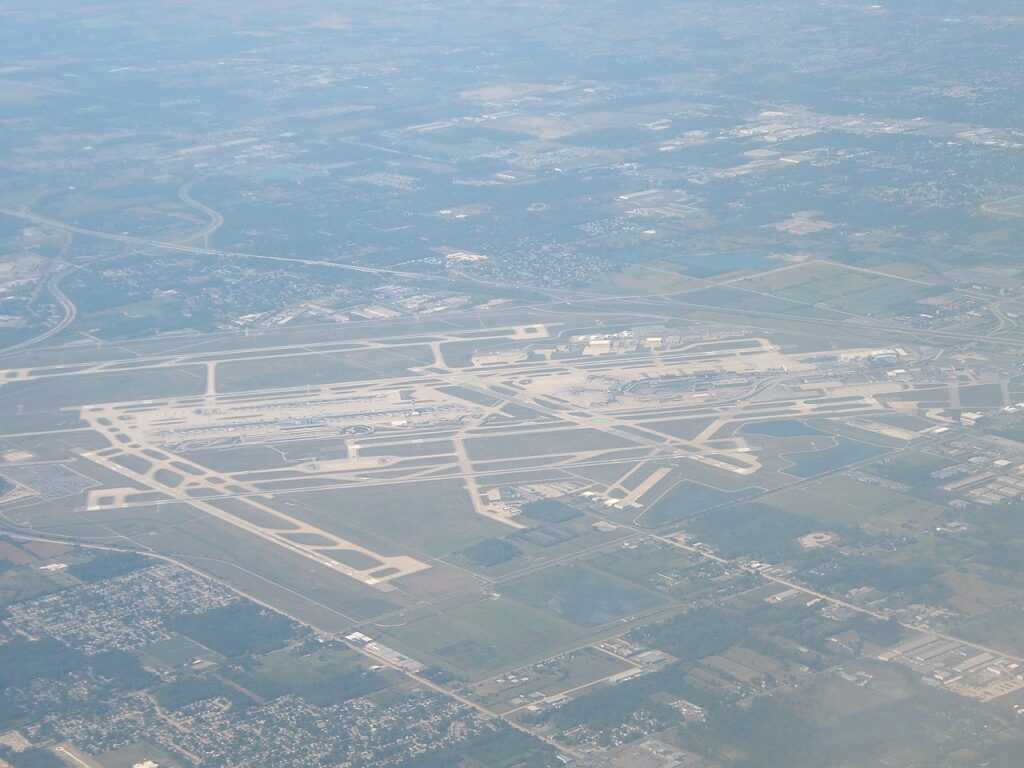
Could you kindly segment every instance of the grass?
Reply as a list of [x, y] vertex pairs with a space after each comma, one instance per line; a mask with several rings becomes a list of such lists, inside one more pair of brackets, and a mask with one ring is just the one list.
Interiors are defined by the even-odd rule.
[[825, 270], [832, 270], [837, 269], [830, 265], [818, 263], [796, 265], [786, 269], [782, 269], [755, 274], [733, 283], [739, 287], [750, 290], [776, 292], [804, 284], [815, 279]]
[[587, 559], [587, 565], [612, 575], [642, 586], [650, 586], [652, 582], [661, 580], [660, 574], [672, 574], [701, 561], [700, 557], [677, 548], [662, 544], [642, 544], [634, 548], [620, 548], [610, 551], [599, 553]]
[[908, 503], [878, 515], [864, 527], [871, 532], [877, 532], [871, 529], [883, 529], [895, 532], [899, 529], [906, 528], [912, 530], [922, 527], [934, 527], [947, 511], [946, 507], [931, 503], [923, 500], [911, 499]]
[[[831, 675], [819, 676], [805, 685], [800, 696], [786, 696], [791, 700], [795, 710], [812, 722], [827, 726], [839, 718], [848, 717], [871, 709], [883, 703], [902, 700], [911, 696], [912, 690], [905, 680], [905, 676], [900, 670], [887, 668], [880, 665], [870, 665], [870, 673], [884, 685], [857, 686]], [[848, 671], [852, 672], [862, 666], [859, 662], [849, 665]]]
[[396, 440], [390, 444], [386, 441], [376, 443], [360, 442], [360, 448], [359, 452], [361, 456], [386, 456], [413, 457], [432, 456], [450, 454], [454, 452], [454, 443], [449, 440], [428, 440], [416, 442], [400, 442]]
[[24, 601], [48, 592], [54, 591], [55, 585], [43, 576], [31, 569], [19, 567], [0, 572], [0, 605]]
[[897, 437], [891, 437], [879, 432], [832, 420], [814, 420], [810, 422], [816, 427], [825, 430], [838, 437], [844, 437], [861, 442], [888, 448], [901, 448], [907, 445], [907, 441]]
[[639, 517], [638, 522], [646, 527], [655, 528], [684, 520], [703, 510], [739, 499], [748, 494], [741, 492], [727, 492], [698, 482], [682, 481], [677, 484]]
[[626, 268], [622, 273], [600, 277], [588, 286], [589, 290], [612, 295], [657, 294], [681, 290], [699, 284], [693, 278], [678, 274], [670, 274], [664, 269], [651, 270], [641, 265], [634, 265]]
[[960, 403], [963, 408], [983, 408], [1002, 407], [1004, 403], [1001, 385], [994, 383], [983, 384], [963, 386], [959, 387]]
[[184, 636], [179, 635], [169, 639], [159, 641], [143, 647], [135, 651], [144, 665], [171, 669], [182, 666], [196, 658], [202, 658], [220, 663], [224, 657]]
[[801, 491], [787, 491], [772, 497], [771, 503], [795, 513], [810, 517], [826, 525], [859, 523], [912, 502], [910, 497], [845, 476], [841, 475], [828, 478]]
[[197, 520], [154, 531], [144, 539], [153, 550], [173, 552], [236, 589], [299, 619], [331, 631], [340, 631], [350, 626], [353, 620], [377, 615], [400, 606], [402, 601], [392, 602], [387, 595], [343, 575], [317, 565], [303, 557], [206, 515], [200, 515]]
[[740, 290], [730, 286], [716, 286], [716, 287], [704, 289], [685, 294], [682, 298], [685, 303], [702, 305], [718, 309], [740, 308], [747, 310], [781, 313], [785, 313], [801, 307], [801, 305], [785, 299], [767, 295], [762, 295]]
[[148, 741], [140, 741], [100, 755], [98, 757], [102, 764], [111, 768], [130, 768], [134, 765], [149, 760], [157, 761], [162, 766], [168, 766], [172, 768], [181, 768], [182, 763], [176, 760], [163, 750]]
[[935, 426], [934, 422], [908, 414], [900, 413], [888, 413], [878, 415], [873, 417], [874, 421], [913, 431], [920, 431]]
[[485, 338], [463, 341], [448, 342], [442, 343], [440, 347], [445, 364], [452, 368], [471, 367], [474, 354], [498, 350], [509, 347], [512, 343], [507, 337], [500, 338]]
[[318, 676], [325, 673], [349, 671], [356, 668], [361, 668], [361, 656], [346, 648], [330, 648], [309, 655], [301, 656], [291, 651], [283, 650], [267, 654], [260, 658], [259, 675], [283, 683], [291, 681], [302, 682], [313, 682]]
[[952, 465], [952, 460], [918, 450], [910, 450], [901, 452], [886, 461], [887, 465], [893, 469], [893, 479], [899, 479], [900, 475], [912, 475], [914, 480], [919, 477], [930, 476], [931, 473]]
[[1018, 604], [1004, 604], [988, 611], [956, 627], [955, 634], [960, 637], [982, 643], [988, 646], [1018, 654], [1024, 654], [1024, 607]]
[[527, 604], [584, 628], [594, 628], [663, 606], [667, 602], [662, 596], [602, 572], [577, 565], [555, 567], [510, 583], [504, 588], [507, 594]]
[[95, 373], [64, 376], [6, 383], [0, 392], [0, 412], [11, 412], [55, 411], [60, 408], [95, 403], [104, 403], [187, 396], [200, 394], [205, 390], [206, 372], [205, 366], [184, 366], [116, 373]]
[[631, 446], [630, 442], [596, 429], [560, 429], [547, 431], [489, 438], [479, 437], [466, 440], [465, 445], [470, 458], [476, 461], [485, 460], [503, 459], [577, 451], [587, 451], [607, 449], [616, 449]]
[[830, 306], [843, 311], [872, 316], [890, 312], [898, 312], [909, 303], [934, 295], [941, 291], [932, 287], [904, 281], [895, 281], [889, 282], [885, 279], [881, 279], [864, 290], [846, 295], [835, 301], [830, 302]]
[[507, 598], [483, 600], [459, 606], [435, 615], [389, 630], [390, 634], [410, 648], [425, 651], [449, 666], [474, 674], [485, 672], [536, 659], [548, 657], [580, 636], [580, 630], [568, 623]]
[[868, 315], [875, 315], [936, 293], [941, 289], [892, 277], [864, 273], [834, 264], [817, 262], [786, 270], [751, 277], [737, 283], [739, 287], [768, 292], [778, 296], [807, 304], [825, 303], [834, 309]]
[[721, 709], [701, 727], [685, 731], [687, 748], [714, 757], [722, 766], [772, 768], [817, 768], [821, 766], [916, 765], [981, 765], [986, 763], [969, 754], [947, 759], [958, 744], [977, 744], [969, 737], [993, 726], [991, 718], [980, 709], [966, 707], [960, 700], [944, 692], [927, 690], [910, 681], [911, 672], [860, 661], [843, 665], [849, 673], [865, 669], [872, 676], [866, 685], [858, 686], [831, 675], [823, 675], [804, 686], [781, 695], [756, 698], [749, 707]]
[[194, 461], [218, 472], [229, 472], [252, 471], [285, 467], [287, 463], [280, 451], [265, 445], [234, 445], [229, 448], [190, 451], [179, 454], [182, 458]]
[[6, 570], [5, 566], [14, 565], [24, 565], [36, 562], [37, 558], [32, 554], [21, 549], [6, 541], [0, 540], [0, 572]]
[[940, 577], [942, 581], [954, 589], [958, 596], [970, 601], [978, 603], [988, 608], [1003, 604], [1021, 595], [1020, 590], [1010, 588], [993, 584], [984, 580], [979, 575], [950, 571]]
[[398, 554], [401, 549], [436, 557], [447, 555], [487, 538], [504, 536], [511, 529], [476, 513], [461, 481], [449, 480], [299, 493], [293, 493], [288, 497], [295, 503], [288, 507], [289, 514], [364, 545], [382, 554]]
[[878, 397], [879, 400], [885, 402], [893, 401], [908, 402], [942, 402], [948, 404], [950, 391], [948, 387], [937, 387], [935, 388], [916, 388], [905, 391], [883, 394]]
[[485, 706], [492, 707], [499, 704], [499, 709], [512, 708], [511, 699], [537, 691], [545, 695], [553, 695], [598, 681], [629, 668], [627, 663], [608, 654], [590, 647], [585, 647], [566, 655], [557, 657], [521, 671], [517, 677], [527, 677], [526, 681], [518, 684], [498, 683], [492, 679], [484, 682], [472, 690], [471, 696]]
[[378, 379], [407, 372], [409, 368], [428, 365], [434, 360], [429, 347], [418, 345], [387, 349], [317, 353], [221, 362], [217, 366], [217, 392], [225, 393], [272, 388], [279, 388], [336, 382]]
[[639, 422], [638, 424], [644, 428], [653, 430], [669, 436], [688, 440], [694, 438], [715, 421], [716, 417], [703, 417], [699, 418], [660, 420], [662, 421]]
[[787, 490], [774, 495], [768, 500], [771, 504], [787, 511], [813, 519], [826, 529], [832, 526], [859, 525], [872, 532], [883, 530], [896, 531], [906, 524], [909, 519], [916, 519], [920, 522], [933, 519], [932, 508], [928, 503], [887, 489], [861, 482], [845, 476], [833, 476], [809, 488]]

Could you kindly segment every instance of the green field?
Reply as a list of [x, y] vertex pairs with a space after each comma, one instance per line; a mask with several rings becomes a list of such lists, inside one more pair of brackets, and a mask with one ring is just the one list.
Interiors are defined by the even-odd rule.
[[509, 527], [488, 519], [474, 511], [461, 481], [449, 480], [307, 492], [289, 494], [288, 513], [329, 531], [354, 540], [381, 554], [398, 554], [396, 547], [429, 556], [440, 557], [464, 548], [483, 539], [502, 536], [510, 532]]
[[198, 658], [219, 663], [224, 662], [224, 657], [187, 637], [178, 635], [172, 638], [156, 642], [138, 649], [134, 652], [144, 665], [167, 669], [179, 668]]
[[624, 579], [646, 588], [659, 583], [664, 583], [663, 575], [676, 573], [703, 561], [699, 556], [673, 546], [658, 542], [645, 542], [635, 547], [621, 547], [591, 556], [586, 561], [587, 566], [598, 569], [619, 578]]
[[30, 567], [14, 567], [6, 570], [0, 570], [0, 606], [7, 604], [23, 601], [56, 590], [56, 585]]
[[992, 609], [959, 625], [957, 629], [958, 636], [988, 645], [997, 649], [1005, 649], [1008, 653], [1024, 654], [1024, 608], [1019, 604], [1005, 604]]
[[920, 431], [934, 426], [934, 423], [928, 420], [907, 414], [899, 413], [887, 413], [874, 416], [872, 420], [882, 423], [891, 425], [900, 428], [915, 431]]
[[758, 294], [728, 286], [718, 286], [699, 290], [685, 294], [685, 302], [699, 304], [718, 309], [740, 308], [759, 312], [786, 313], [802, 307], [802, 305], [779, 297]]
[[483, 600], [459, 606], [388, 630], [389, 634], [411, 649], [425, 651], [447, 665], [476, 674], [550, 656], [576, 640], [583, 633], [574, 626], [535, 609], [507, 598]]
[[455, 449], [452, 440], [416, 440], [401, 442], [397, 440], [383, 440], [376, 443], [360, 441], [359, 456], [388, 456], [411, 457], [433, 456], [453, 453]]
[[187, 562], [201, 563], [205, 571], [233, 587], [311, 624], [332, 631], [341, 631], [360, 618], [374, 616], [401, 606], [404, 601], [399, 593], [386, 594], [345, 576], [314, 564], [306, 558], [201, 513], [196, 520], [153, 531], [145, 539], [150, 546], [178, 553]]
[[813, 419], [809, 423], [836, 436], [849, 438], [860, 442], [888, 448], [901, 448], [907, 445], [908, 441], [898, 437], [892, 437], [876, 431], [863, 428], [832, 419]]
[[682, 481], [675, 485], [640, 516], [638, 522], [647, 527], [654, 528], [681, 521], [703, 510], [739, 499], [746, 495], [744, 492], [727, 492], [698, 482]]
[[633, 444], [629, 441], [596, 429], [560, 429], [534, 433], [510, 434], [492, 438], [474, 437], [465, 441], [467, 452], [473, 460], [486, 460], [505, 459], [547, 454], [625, 448]]
[[166, 367], [119, 373], [94, 373], [9, 382], [0, 387], [0, 413], [12, 412], [54, 412], [60, 408], [90, 404], [154, 399], [201, 394], [206, 387], [206, 367], [194, 366]]
[[339, 644], [335, 644], [302, 654], [293, 650], [281, 650], [261, 656], [256, 664], [250, 665], [245, 669], [229, 669], [224, 671], [224, 675], [261, 698], [270, 699], [288, 693], [302, 697], [319, 706], [329, 706], [385, 688], [400, 678], [393, 672], [372, 672], [367, 669], [365, 661], [360, 655]]
[[471, 689], [471, 697], [485, 706], [506, 710], [517, 705], [512, 700], [536, 691], [546, 695], [552, 695], [584, 686], [630, 668], [627, 663], [609, 654], [590, 647], [585, 647], [576, 651], [553, 658], [519, 671], [515, 678], [523, 682], [513, 682], [506, 678], [501, 682], [494, 678], [483, 681]]
[[217, 366], [217, 392], [226, 393], [273, 388], [280, 388], [348, 381], [380, 379], [407, 372], [409, 368], [428, 365], [434, 360], [428, 347], [420, 345], [387, 349], [304, 354], [220, 362]]
[[1004, 402], [1001, 385], [995, 383], [962, 386], [959, 387], [960, 403], [963, 408], [994, 408], [1012, 404]]
[[771, 496], [768, 500], [772, 505], [815, 520], [825, 526], [836, 525], [858, 524], [884, 513], [916, 501], [908, 496], [845, 476], [841, 475], [827, 478], [816, 484], [801, 489], [787, 490]]
[[950, 392], [949, 387], [932, 387], [928, 388], [916, 388], [904, 391], [881, 395], [878, 399], [884, 402], [892, 401], [907, 402], [939, 402], [943, 404], [943, 407], [948, 407]]
[[159, 765], [171, 768], [183, 768], [183, 764], [154, 744], [144, 741], [139, 741], [112, 751], [101, 754], [98, 758], [103, 766], [111, 768], [130, 768], [139, 763], [148, 760], [158, 761]]
[[556, 566], [510, 583], [505, 588], [505, 593], [523, 602], [581, 627], [589, 629], [650, 611], [663, 605], [668, 601], [656, 593], [604, 573], [581, 566]]
[[645, 428], [653, 430], [669, 436], [688, 440], [694, 438], [715, 421], [715, 417], [700, 417], [688, 419], [676, 419], [642, 422], [637, 423]]
[[915, 300], [942, 292], [942, 288], [876, 273], [861, 272], [836, 264], [816, 262], [790, 269], [751, 277], [737, 284], [750, 290], [764, 291], [805, 304], [815, 305], [821, 303], [841, 311], [867, 315], [874, 315], [901, 308]]

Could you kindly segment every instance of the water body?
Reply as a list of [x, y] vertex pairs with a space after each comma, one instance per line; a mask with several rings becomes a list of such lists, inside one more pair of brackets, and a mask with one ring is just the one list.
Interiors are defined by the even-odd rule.
[[886, 453], [888, 449], [866, 443], [839, 437], [836, 446], [822, 450], [783, 454], [782, 457], [794, 463], [793, 467], [783, 470], [789, 474], [804, 478], [831, 471]]

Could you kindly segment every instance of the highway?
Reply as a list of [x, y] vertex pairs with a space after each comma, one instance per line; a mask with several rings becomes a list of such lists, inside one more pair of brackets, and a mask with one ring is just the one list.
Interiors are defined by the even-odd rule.
[[[547, 295], [550, 301], [530, 304], [523, 309], [541, 311], [572, 307], [577, 311], [568, 314], [581, 323], [580, 313], [606, 314], [628, 301], [644, 302], [647, 306], [643, 311], [635, 307], [627, 309], [629, 313], [670, 324], [680, 320], [678, 307], [710, 313], [720, 313], [731, 319], [735, 317], [775, 319], [794, 325], [820, 326], [866, 330], [917, 339], [935, 339], [1024, 348], [1024, 339], [1009, 339], [981, 333], [973, 334], [942, 330], [913, 328], [852, 313], [829, 309], [836, 317], [798, 317], [783, 313], [733, 306], [726, 308], [686, 301], [683, 297], [708, 287], [725, 287], [757, 295], [776, 298], [772, 294], [734, 285], [733, 280], [719, 281], [694, 278], [696, 285], [671, 293], [609, 296], [574, 289], [530, 288], [534, 292]], [[421, 273], [331, 261], [239, 252], [116, 234], [83, 228], [19, 209], [0, 208], [0, 213], [71, 233], [139, 246], [220, 257], [261, 260], [333, 268], [414, 280], [442, 281], [451, 284], [471, 282], [495, 287], [521, 289], [520, 285], [462, 275]], [[220, 214], [190, 197], [187, 184], [178, 192], [182, 201], [200, 208], [211, 219], [210, 223], [193, 236], [206, 239], [221, 224]], [[931, 285], [922, 281], [859, 268], [855, 270], [883, 277]], [[492, 313], [508, 312], [508, 308], [476, 311], [482, 317]], [[1005, 328], [1005, 317], [997, 314], [997, 333]], [[815, 308], [813, 304], [789, 299], [797, 307]], [[465, 311], [455, 311], [451, 316], [466, 317]], [[46, 339], [46, 335], [32, 340], [34, 344]], [[439, 313], [431, 319], [441, 319], [446, 313]]]
[[[104, 232], [71, 225], [23, 210], [0, 208], [0, 213], [63, 231], [131, 245], [195, 254], [229, 258], [250, 259], [323, 267], [394, 277], [401, 277], [421, 281], [425, 280], [452, 283], [473, 282], [507, 288], [523, 288], [516, 285], [480, 279], [464, 275], [457, 276], [404, 271], [332, 261], [236, 252]], [[532, 289], [543, 294], [550, 294], [553, 289]], [[209, 226], [200, 231], [208, 234], [214, 230]]]
[[45, 283], [45, 287], [57, 301], [63, 313], [63, 317], [52, 327], [32, 338], [10, 346], [0, 350], [0, 357], [28, 347], [36, 345], [59, 333], [71, 324], [77, 316], [77, 309], [75, 305], [60, 289], [59, 283], [69, 270], [66, 266], [61, 265]]
[[187, 240], [201, 240], [204, 248], [209, 249], [209, 237], [224, 224], [224, 218], [222, 214], [210, 207], [194, 199], [190, 193], [191, 187], [203, 178], [199, 178], [182, 185], [178, 192], [179, 199], [187, 205], [200, 209], [210, 220], [208, 224], [196, 233], [188, 236]]
[[[416, 683], [454, 700], [478, 712], [488, 719], [503, 721], [513, 728], [540, 739], [554, 748], [560, 753], [569, 754], [577, 758], [583, 757], [582, 753], [547, 736], [542, 735], [502, 715], [465, 696], [447, 689], [423, 676], [400, 667], [387, 659], [376, 655], [356, 644], [348, 643], [349, 647], [375, 664], [382, 664]], [[250, 594], [242, 592], [235, 586], [189, 564], [185, 558], [147, 551], [146, 554], [157, 559], [174, 564], [198, 575], [202, 578], [214, 581], [234, 592], [270, 610], [286, 616], [297, 623], [325, 635], [335, 634], [289, 613], [278, 606], [271, 605]], [[25, 541], [38, 541], [64, 544], [69, 541], [58, 537], [9, 533], [12, 537]], [[76, 546], [110, 552], [129, 552], [134, 550], [114, 546], [85, 543], [75, 540]], [[89, 764], [61, 750], [78, 764], [92, 768]], [[304, 594], [299, 597], [309, 600]]]

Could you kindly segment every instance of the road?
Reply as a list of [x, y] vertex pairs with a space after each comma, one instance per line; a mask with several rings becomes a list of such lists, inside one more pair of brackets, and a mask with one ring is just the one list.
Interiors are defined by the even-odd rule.
[[[630, 300], [651, 302], [649, 309], [682, 307], [710, 312], [727, 312], [729, 316], [774, 318], [791, 323], [862, 329], [914, 337], [976, 342], [1002, 346], [1024, 347], [1024, 340], [996, 338], [982, 334], [969, 334], [929, 329], [910, 328], [882, 320], [876, 320], [848, 313], [842, 318], [817, 317], [810, 319], [780, 313], [741, 307], [730, 307], [725, 310], [715, 306], [684, 301], [680, 297], [706, 287], [722, 286], [737, 288], [710, 280], [697, 280], [698, 285], [670, 293], [656, 295], [606, 296], [571, 289], [531, 288], [534, 292], [549, 296], [551, 301], [532, 306], [541, 307], [574, 306], [585, 311], [591, 309], [597, 313], [608, 311], [608, 306]], [[316, 266], [410, 279], [458, 283], [472, 282], [495, 287], [523, 289], [520, 285], [462, 275], [420, 273], [331, 261], [230, 251], [90, 230], [19, 209], [0, 208], [0, 213], [71, 233], [133, 245], [197, 254], [231, 258], [251, 259]], [[664, 314], [650, 314], [651, 318], [670, 322], [677, 319], [677, 313], [670, 310]], [[810, 303], [793, 301], [798, 306], [813, 307]], [[751, 289], [740, 289], [753, 294], [768, 295]], [[219, 215], [210, 209], [210, 215]]]
[[[378, 656], [355, 644], [348, 644], [351, 648], [376, 664], [384, 665], [422, 686], [430, 689], [444, 696], [455, 700], [492, 720], [501, 720], [515, 729], [539, 739], [550, 745], [560, 753], [569, 754], [576, 758], [584, 757], [581, 753], [546, 736], [536, 733], [532, 730], [509, 719], [467, 697], [447, 689], [423, 676], [401, 668], [389, 660]], [[216, 582], [230, 590], [270, 610], [286, 616], [297, 623], [325, 635], [334, 635], [325, 630], [241, 591], [234, 586], [217, 579], [179, 559], [166, 555], [154, 553], [146, 553], [156, 559], [171, 563], [198, 575], [202, 578]], [[39, 541], [66, 544], [67, 540], [59, 538], [11, 533], [11, 537], [26, 541]], [[111, 552], [129, 552], [133, 550], [106, 545], [89, 544], [76, 541], [76, 545], [85, 548]], [[75, 757], [76, 763], [93, 768], [89, 764]]]
[[[485, 280], [464, 275], [458, 276], [405, 271], [359, 265], [343, 262], [237, 252], [104, 232], [71, 225], [23, 210], [0, 208], [0, 213], [66, 232], [132, 245], [195, 254], [229, 258], [252, 259], [323, 267], [418, 280], [438, 281], [450, 283], [472, 282], [506, 288], [523, 288], [513, 284]], [[539, 293], [551, 295], [553, 289], [535, 289]], [[202, 231], [211, 230], [208, 226]]]
[[204, 248], [210, 248], [209, 239], [212, 234], [224, 224], [224, 216], [217, 211], [191, 197], [190, 192], [192, 186], [203, 179], [196, 179], [180, 187], [178, 194], [179, 199], [187, 205], [200, 209], [211, 221], [198, 232], [188, 236], [187, 240], [201, 240]]
[[60, 266], [45, 283], [46, 288], [57, 301], [63, 312], [63, 316], [59, 322], [47, 330], [32, 338], [10, 346], [0, 350], [0, 355], [5, 355], [37, 344], [59, 333], [72, 323], [77, 315], [77, 309], [75, 305], [61, 290], [59, 286], [60, 281], [69, 271], [68, 267]]
[[991, 302], [988, 307], [989, 311], [994, 315], [997, 321], [997, 326], [987, 333], [990, 336], [996, 336], [1008, 330], [1015, 330], [1018, 324], [1016, 319], [1012, 317], [1003, 309], [1003, 305], [1011, 301], [1016, 301], [1016, 296]]

